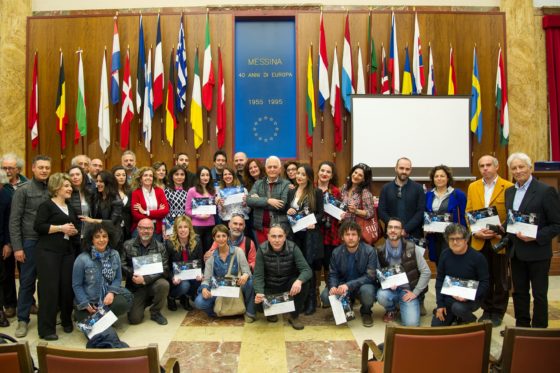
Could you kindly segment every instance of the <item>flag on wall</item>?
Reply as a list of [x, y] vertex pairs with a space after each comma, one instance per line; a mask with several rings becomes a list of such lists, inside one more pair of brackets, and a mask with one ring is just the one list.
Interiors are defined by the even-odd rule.
[[390, 48], [388, 69], [391, 80], [391, 92], [394, 94], [399, 94], [400, 84], [400, 71], [398, 53], [396, 24], [395, 15], [393, 11], [392, 16], [392, 22], [391, 33]]
[[386, 54], [383, 43], [382, 46], [381, 68], [381, 93], [386, 95], [390, 94], [389, 78], [388, 73], [388, 68]]
[[501, 46], [498, 55], [498, 69], [496, 72], [496, 108], [497, 120], [500, 131], [500, 145], [507, 145], [509, 141], [509, 112], [507, 100], [507, 90], [506, 71], [504, 63], [504, 58], [502, 54], [502, 49]]
[[178, 40], [175, 63], [175, 67], [177, 71], [176, 103], [176, 113], [183, 112], [186, 106], [186, 96], [188, 80], [187, 67], [187, 61], [185, 49], [185, 41], [183, 21], [183, 17], [181, 15], [180, 30], [179, 28]]
[[413, 70], [412, 70], [414, 78], [413, 81], [413, 94], [421, 94], [425, 83], [425, 79], [423, 61], [421, 44], [419, 27], [418, 23], [417, 14], [415, 14], [415, 29], [414, 33], [413, 64]]
[[345, 24], [345, 36], [343, 49], [342, 72], [341, 92], [345, 108], [350, 112], [351, 110], [351, 99], [350, 95], [355, 93], [354, 86], [354, 76], [352, 56], [349, 22], [349, 16], [347, 13]]
[[315, 95], [313, 79], [313, 67], [312, 52], [312, 48], [310, 45], [308, 53], [307, 74], [306, 106], [307, 120], [306, 142], [308, 147], [312, 148], [313, 142], [313, 132], [316, 125], [316, 112]]
[[500, 145], [507, 145], [509, 140], [509, 114], [507, 96], [507, 86], [505, 69], [501, 47], [499, 48], [498, 61], [496, 79], [496, 88], [495, 92], [496, 96], [497, 120], [497, 125], [499, 126], [500, 138]]
[[410, 60], [409, 57], [408, 47], [406, 47], [405, 50], [405, 63], [403, 75], [402, 91], [401, 94], [404, 95], [411, 95], [413, 92], [413, 80], [411, 74]]
[[150, 47], [148, 56], [148, 60], [147, 69], [145, 75], [144, 105], [143, 118], [143, 131], [145, 147], [149, 153], [151, 150], [152, 127], [153, 109], [153, 98], [152, 83], [151, 60], [151, 55], [152, 51]]
[[377, 93], [377, 59], [374, 40], [371, 34], [372, 32], [372, 15], [370, 11], [369, 15], [368, 30], [368, 37], [369, 41], [368, 43], [370, 50], [370, 56], [369, 61], [370, 65], [369, 72], [369, 86], [368, 93], [373, 94]]
[[106, 56], [104, 51], [101, 71], [100, 86], [100, 96], [98, 116], [99, 142], [101, 149], [105, 154], [110, 144], [110, 124], [109, 101], [109, 95], [108, 88], [107, 75]]
[[194, 144], [195, 149], [197, 149], [202, 145], [203, 139], [203, 128], [202, 105], [201, 91], [199, 71], [198, 52], [198, 46], [195, 53], [194, 70], [194, 76], [190, 112], [190, 116], [191, 126], [193, 130]]
[[476, 47], [475, 47], [473, 51], [473, 68], [472, 75], [471, 104], [471, 108], [470, 112], [471, 116], [470, 125], [471, 132], [476, 133], [479, 144], [482, 139], [483, 124], [482, 119], [481, 89], [480, 84]]
[[60, 61], [58, 87], [56, 101], [57, 132], [59, 132], [61, 139], [61, 150], [64, 150], [66, 147], [66, 126], [68, 122], [68, 118], [66, 110], [65, 80], [63, 54], [60, 50]]
[[333, 59], [333, 63], [331, 83], [330, 101], [331, 109], [331, 113], [333, 117], [334, 133], [334, 143], [335, 151], [342, 151], [342, 102], [338, 62], [337, 55], [337, 48], [335, 44]]
[[129, 48], [127, 48], [126, 58], [125, 62], [123, 78], [121, 101], [122, 101], [121, 115], [120, 144], [123, 151], [127, 149], [129, 144], [130, 128], [131, 123], [134, 116], [134, 109], [132, 99], [132, 91], [130, 69], [130, 65]]
[[225, 87], [223, 71], [223, 65], [222, 61], [221, 50], [218, 46], [218, 81], [217, 104], [217, 115], [216, 130], [217, 144], [219, 149], [223, 148], [225, 141], [226, 117], [225, 94]]
[[38, 124], [39, 124], [38, 101], [38, 55], [35, 51], [33, 72], [32, 81], [33, 83], [31, 93], [29, 105], [28, 122], [28, 127], [30, 131], [30, 136], [32, 148], [33, 149], [37, 148], [39, 141]]
[[111, 100], [112, 104], [118, 104], [120, 96], [119, 83], [119, 70], [121, 66], [120, 63], [120, 45], [119, 38], [117, 21], [117, 17], [115, 15], [114, 20], [113, 45], [112, 49], [111, 64]]
[[319, 109], [323, 112], [325, 103], [328, 101], [330, 92], [329, 93], [329, 89], [328, 66], [329, 66], [327, 54], [325, 33], [324, 29], [323, 18], [323, 14], [321, 11], [320, 20], [320, 29], [319, 52], [318, 81], [319, 89], [318, 101]]
[[435, 95], [437, 94], [435, 81], [435, 73], [433, 61], [432, 50], [433, 49], [430, 44], [429, 61], [429, 73], [428, 78], [427, 95]]
[[359, 44], [358, 45], [358, 67], [357, 80], [357, 84], [356, 93], [359, 94], [364, 94], [366, 93], [364, 72], [362, 59], [361, 48]]
[[450, 61], [448, 79], [448, 95], [455, 95], [457, 91], [456, 73], [455, 69], [453, 48], [451, 46], [450, 48]]
[[157, 24], [156, 43], [154, 54], [154, 63], [153, 86], [152, 88], [153, 92], [153, 111], [155, 111], [163, 104], [164, 79], [162, 51], [161, 29], [160, 24], [160, 15], [158, 14]]
[[209, 15], [207, 12], [206, 19], [205, 46], [203, 68], [202, 97], [202, 101], [207, 111], [209, 111], [212, 109], [213, 99], [213, 89], [215, 82], [212, 62], [211, 45], [209, 23]]
[[145, 71], [146, 67], [145, 56], [144, 35], [143, 30], [142, 15], [140, 15], [139, 28], [138, 56], [137, 61], [137, 67], [136, 90], [136, 108], [137, 113], [140, 113], [145, 92]]
[[87, 124], [86, 109], [85, 100], [84, 77], [82, 57], [82, 50], [78, 50], [78, 90], [77, 97], [76, 116], [74, 143], [77, 144], [81, 136], [87, 136]]
[[165, 109], [166, 107], [166, 118], [165, 123], [166, 127], [166, 138], [171, 147], [173, 146], [174, 140], [174, 132], [177, 127], [177, 123], [175, 114], [174, 109], [175, 103], [174, 96], [175, 98], [174, 75], [174, 69], [173, 62], [174, 50], [172, 47], [169, 62], [169, 66], [167, 87], [166, 102]]

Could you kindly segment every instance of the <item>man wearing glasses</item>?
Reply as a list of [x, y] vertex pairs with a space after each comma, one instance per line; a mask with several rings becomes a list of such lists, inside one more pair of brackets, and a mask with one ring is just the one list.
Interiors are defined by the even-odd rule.
[[[436, 282], [436, 300], [437, 306], [435, 314], [432, 320], [432, 326], [450, 326], [453, 322], [462, 323], [476, 322], [476, 317], [473, 313], [480, 307], [489, 287], [489, 275], [487, 262], [483, 255], [468, 245], [468, 231], [463, 225], [453, 223], [446, 227], [444, 237], [448, 244], [449, 248], [444, 250], [441, 255], [438, 264]], [[467, 283], [471, 280], [478, 281], [474, 300], [469, 300], [463, 297], [442, 294], [442, 288], [445, 281], [453, 278]]]
[[28, 180], [27, 178], [20, 173], [24, 165], [23, 160], [12, 153], [8, 153], [2, 156], [1, 163], [1, 167], [6, 173], [7, 177], [9, 178], [9, 182], [4, 185], [7, 191], [9, 191], [10, 197], [12, 197], [15, 190]]
[[[145, 307], [149, 305], [151, 299], [150, 315], [152, 320], [161, 325], [165, 325], [168, 323], [166, 318], [161, 314], [161, 309], [165, 307], [167, 298], [169, 291], [168, 272], [168, 260], [167, 253], [162, 243], [158, 242], [154, 237], [154, 224], [150, 219], [146, 218], [139, 221], [137, 228], [139, 233], [137, 237], [124, 242], [124, 247], [121, 255], [122, 269], [123, 275], [126, 279], [126, 288], [131, 291], [134, 296], [132, 307], [128, 314], [129, 324], [139, 324], [143, 321]], [[159, 254], [162, 261], [163, 272], [147, 275], [136, 274], [133, 264], [133, 258], [145, 256]]]

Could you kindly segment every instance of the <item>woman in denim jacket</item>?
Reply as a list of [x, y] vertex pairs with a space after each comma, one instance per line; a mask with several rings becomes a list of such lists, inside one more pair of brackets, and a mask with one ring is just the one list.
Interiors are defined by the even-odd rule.
[[74, 291], [76, 308], [75, 317], [79, 322], [95, 312], [98, 308], [106, 305], [117, 317], [129, 311], [132, 303], [132, 294], [125, 288], [121, 286], [122, 277], [120, 256], [118, 252], [109, 246], [110, 238], [112, 231], [105, 223], [93, 225], [88, 231], [84, 241], [86, 244], [84, 252], [77, 257], [74, 263], [72, 279], [72, 286]]

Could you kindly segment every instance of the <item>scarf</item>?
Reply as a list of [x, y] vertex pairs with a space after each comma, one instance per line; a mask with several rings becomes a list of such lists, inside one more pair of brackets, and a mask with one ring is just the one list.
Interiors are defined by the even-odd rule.
[[397, 263], [400, 263], [402, 254], [403, 247], [402, 240], [399, 240], [399, 243], [397, 248], [396, 249], [391, 246], [389, 240], [386, 240], [385, 247], [385, 255], [386, 259], [389, 264], [389, 265], [393, 265]]
[[99, 299], [103, 300], [108, 291], [109, 284], [114, 280], [116, 274], [112, 267], [110, 257], [110, 249], [106, 247], [105, 251], [101, 252], [98, 251], [92, 246], [91, 255], [94, 261], [98, 260], [101, 265], [101, 273], [104, 280], [102, 283], [102, 293]]

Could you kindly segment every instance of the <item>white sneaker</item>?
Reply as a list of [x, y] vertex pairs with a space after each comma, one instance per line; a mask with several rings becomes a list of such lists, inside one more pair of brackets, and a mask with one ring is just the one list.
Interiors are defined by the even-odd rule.
[[18, 325], [15, 332], [15, 337], [20, 338], [22, 338], [26, 336], [28, 331], [28, 323], [24, 321], [18, 321]]

